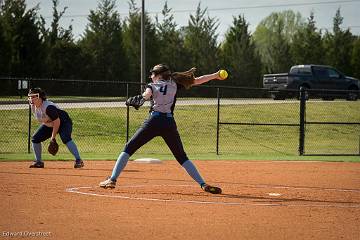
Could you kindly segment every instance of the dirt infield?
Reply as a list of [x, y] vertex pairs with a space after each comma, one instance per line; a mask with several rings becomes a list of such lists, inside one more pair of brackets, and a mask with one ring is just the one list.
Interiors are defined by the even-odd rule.
[[161, 164], [148, 164], [129, 162], [119, 179], [117, 189], [105, 190], [97, 187], [98, 183], [111, 173], [114, 161], [87, 161], [84, 169], [72, 169], [72, 162], [45, 162], [45, 169], [28, 169], [29, 162], [0, 162], [1, 200], [0, 239], [144, 239], [148, 240], [171, 239], [207, 240], [240, 239], [360, 239], [360, 163], [261, 161], [194, 161], [203, 176], [209, 183], [221, 186], [223, 190], [222, 195], [211, 195], [202, 191], [189, 177], [176, 161], [165, 161]]

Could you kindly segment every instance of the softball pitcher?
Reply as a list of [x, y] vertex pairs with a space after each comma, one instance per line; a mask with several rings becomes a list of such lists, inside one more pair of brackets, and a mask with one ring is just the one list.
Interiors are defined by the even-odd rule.
[[[72, 121], [68, 114], [63, 110], [57, 107], [54, 103], [46, 99], [46, 93], [42, 89], [38, 88], [31, 88], [28, 95], [28, 100], [31, 107], [32, 112], [34, 116], [41, 124], [40, 126], [32, 137], [32, 145], [35, 157], [35, 161], [30, 165], [30, 168], [44, 168], [44, 163], [41, 158], [42, 150], [42, 145], [41, 143], [47, 139], [51, 138], [51, 144], [58, 146], [56, 142], [56, 137], [58, 133], [62, 141], [73, 155], [75, 158], [74, 168], [82, 168], [84, 164], [80, 157], [77, 147], [71, 137], [72, 129]], [[57, 147], [52, 154], [55, 155], [57, 151]]]
[[[99, 184], [101, 188], [115, 188], [117, 179], [127, 163], [129, 158], [142, 146], [157, 136], [161, 136], [164, 140], [176, 159], [187, 172], [200, 186], [205, 191], [214, 194], [219, 194], [222, 192], [221, 188], [206, 184], [204, 180], [191, 160], [189, 160], [184, 150], [183, 145], [178, 132], [176, 123], [173, 114], [176, 101], [176, 95], [178, 90], [187, 86], [179, 84], [180, 81], [175, 82], [172, 74], [168, 66], [164, 64], [158, 64], [150, 71], [151, 75], [152, 83], [148, 84], [145, 91], [141, 96], [137, 96], [132, 99], [139, 100], [141, 106], [145, 100], [151, 100], [151, 105], [149, 118], [147, 119], [125, 146], [124, 150], [120, 154], [113, 169], [111, 176]], [[223, 80], [220, 76], [220, 70], [218, 72], [194, 78], [191, 85], [199, 85], [214, 79]]]

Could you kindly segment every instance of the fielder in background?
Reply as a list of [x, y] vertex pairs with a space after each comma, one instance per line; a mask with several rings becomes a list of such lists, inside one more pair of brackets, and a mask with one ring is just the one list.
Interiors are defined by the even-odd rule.
[[40, 126], [32, 137], [32, 145], [35, 157], [35, 161], [30, 166], [30, 168], [44, 168], [44, 163], [41, 158], [42, 152], [42, 142], [50, 138], [51, 138], [48, 150], [52, 155], [57, 154], [58, 146], [56, 139], [57, 134], [59, 134], [62, 141], [64, 143], [75, 158], [74, 168], [82, 168], [84, 164], [80, 157], [77, 147], [71, 137], [72, 129], [72, 121], [67, 112], [58, 108], [53, 102], [47, 100], [45, 92], [39, 88], [33, 88], [29, 90], [28, 99], [32, 112], [35, 117], [41, 124]]
[[189, 160], [184, 150], [183, 145], [178, 132], [176, 123], [173, 114], [176, 101], [176, 95], [178, 90], [184, 88], [189, 89], [191, 86], [203, 84], [211, 80], [223, 80], [227, 78], [219, 71], [214, 73], [194, 78], [195, 67], [185, 72], [176, 72], [172, 73], [167, 65], [163, 64], [158, 64], [152, 68], [150, 77], [153, 82], [146, 86], [145, 92], [141, 95], [129, 98], [126, 103], [128, 106], [132, 106], [137, 109], [147, 100], [151, 101], [150, 113], [149, 117], [137, 131], [125, 146], [124, 150], [120, 154], [113, 169], [111, 176], [99, 184], [101, 188], [115, 188], [117, 179], [127, 163], [129, 158], [142, 146], [157, 136], [161, 136], [164, 140], [176, 159], [187, 172], [200, 186], [205, 191], [214, 194], [219, 194], [222, 192], [221, 188], [206, 184], [206, 183], [191, 160]]

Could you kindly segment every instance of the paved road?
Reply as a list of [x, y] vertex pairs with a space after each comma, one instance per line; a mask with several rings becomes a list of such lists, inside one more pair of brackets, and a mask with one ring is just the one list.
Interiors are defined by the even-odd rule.
[[[81, 103], [78, 102], [74, 103], [56, 103], [59, 107], [64, 109], [77, 108], [105, 108], [105, 107], [109, 108], [126, 107], [125, 102], [81, 102]], [[295, 99], [280, 101], [275, 101], [271, 99], [238, 99], [234, 100], [228, 99], [222, 99], [220, 103], [223, 105], [232, 105], [267, 104], [293, 103], [298, 101]], [[217, 99], [203, 99], [199, 100], [178, 100], [176, 104], [179, 105], [217, 105]], [[28, 109], [28, 104], [7, 104], [5, 105], [0, 105], [0, 110]], [[143, 105], [147, 106], [150, 104], [147, 102]]]

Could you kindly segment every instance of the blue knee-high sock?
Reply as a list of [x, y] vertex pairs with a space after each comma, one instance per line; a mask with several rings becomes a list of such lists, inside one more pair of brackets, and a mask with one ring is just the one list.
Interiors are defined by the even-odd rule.
[[41, 162], [42, 161], [41, 156], [42, 151], [42, 147], [41, 143], [32, 143], [32, 147], [34, 152], [35, 158], [35, 159], [37, 162]]
[[205, 182], [198, 171], [193, 163], [189, 160], [186, 160], [182, 165], [182, 166], [193, 179], [201, 186], [205, 183]]
[[72, 140], [68, 142], [67, 141], [66, 145], [70, 152], [72, 153], [76, 160], [81, 160], [77, 147], [73, 140]]
[[125, 167], [127, 163], [130, 156], [130, 155], [125, 152], [121, 152], [121, 153], [118, 158], [112, 172], [111, 178], [109, 178], [113, 181], [117, 181], [116, 180], [122, 171]]

